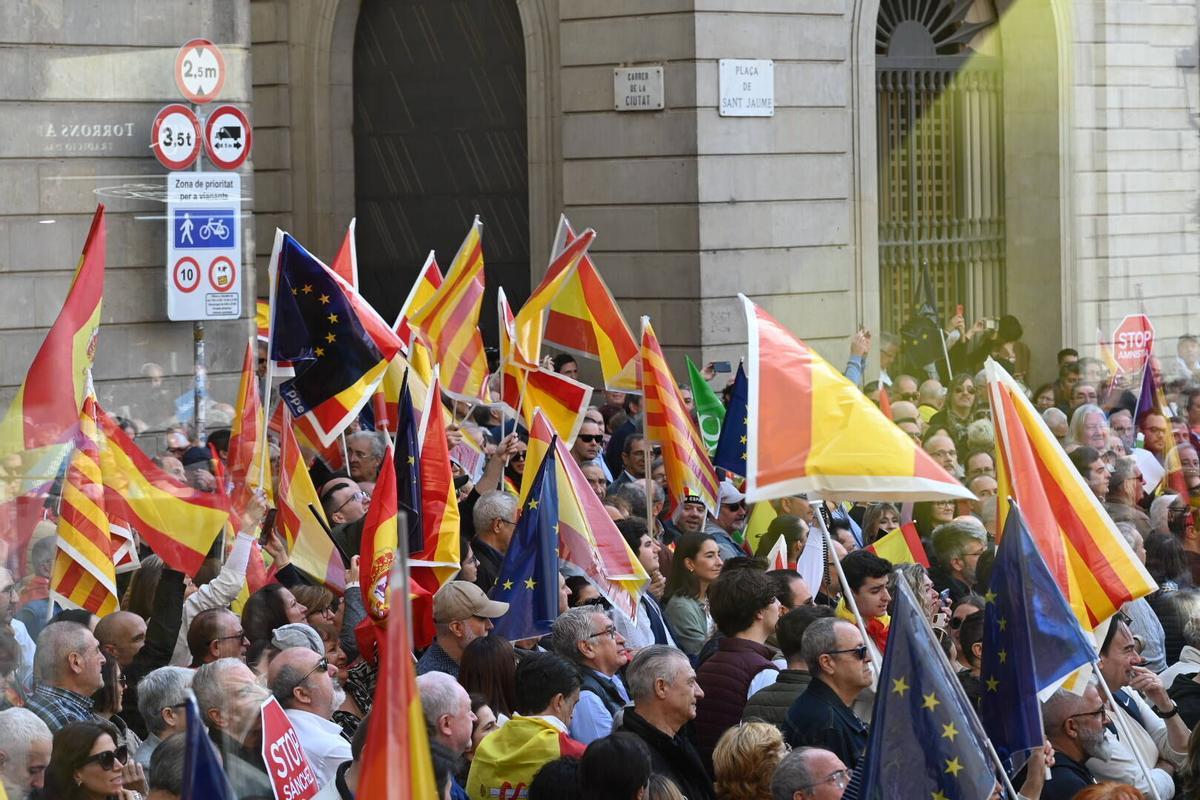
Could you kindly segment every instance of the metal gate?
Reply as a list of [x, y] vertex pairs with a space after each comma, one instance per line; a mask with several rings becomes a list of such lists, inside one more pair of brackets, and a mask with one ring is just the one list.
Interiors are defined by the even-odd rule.
[[941, 314], [948, 319], [957, 303], [964, 304], [968, 325], [980, 315], [997, 316], [1004, 312], [1004, 266], [1003, 85], [999, 59], [972, 51], [970, 41], [995, 21], [967, 22], [973, 4], [959, 0], [882, 0], [877, 27], [877, 121], [879, 193], [879, 256], [883, 330], [897, 331], [913, 310], [913, 296], [923, 262], [927, 263]]
[[[385, 316], [397, 312], [429, 250], [434, 248], [445, 271], [477, 213], [484, 223], [484, 253], [488, 284], [503, 285], [512, 303], [521, 303], [530, 287], [526, 71], [523, 32], [515, 0], [363, 0], [356, 31], [354, 59], [354, 152], [358, 259], [364, 292]], [[481, 327], [485, 333], [496, 331], [494, 303], [484, 303]]]

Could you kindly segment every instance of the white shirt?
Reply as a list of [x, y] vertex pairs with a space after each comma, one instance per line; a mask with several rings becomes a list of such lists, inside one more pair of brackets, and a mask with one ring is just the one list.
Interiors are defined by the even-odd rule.
[[191, 623], [200, 612], [209, 609], [227, 607], [236, 599], [245, 583], [247, 568], [254, 537], [245, 533], [239, 533], [225, 563], [216, 577], [208, 583], [200, 587], [184, 602], [180, 629], [169, 665], [187, 667], [193, 662], [187, 642], [187, 635]]
[[14, 619], [10, 624], [13, 631], [14, 637], [20, 648], [21, 654], [21, 663], [17, 672], [21, 685], [28, 689], [32, 688], [33, 663], [36, 650], [36, 644], [30, 636], [25, 625], [22, 621]]
[[1149, 769], [1150, 774], [1161, 800], [1171, 800], [1175, 794], [1174, 779], [1167, 772], [1154, 766], [1161, 758], [1173, 764], [1178, 771], [1185, 763], [1187, 756], [1170, 748], [1166, 722], [1156, 715], [1149, 704], [1135, 691], [1125, 686], [1124, 690], [1138, 707], [1142, 720], [1141, 725], [1118, 705], [1111, 713], [1122, 718], [1124, 725], [1117, 724], [1117, 732], [1130, 731], [1129, 739], [1115, 737], [1110, 731], [1106, 736], [1112, 748], [1112, 755], [1108, 760], [1088, 759], [1085, 765], [1098, 781], [1108, 781], [1133, 785], [1150, 798], [1153, 794], [1135, 755], [1135, 750]]
[[1169, 690], [1179, 675], [1193, 675], [1200, 672], [1200, 650], [1189, 645], [1185, 645], [1181, 650], [1179, 660], [1160, 674], [1160, 678], [1164, 686]]
[[[779, 675], [779, 671], [765, 668], [754, 676], [747, 691], [747, 700], [760, 690], [775, 683]], [[773, 663], [781, 670], [786, 668], [786, 661], [782, 658], [773, 660]]]
[[318, 785], [324, 787], [335, 779], [337, 767], [342, 763], [352, 758], [349, 742], [341, 736], [341, 727], [337, 724], [309, 712], [297, 709], [286, 709], [285, 713], [292, 724], [307, 759], [317, 777]]

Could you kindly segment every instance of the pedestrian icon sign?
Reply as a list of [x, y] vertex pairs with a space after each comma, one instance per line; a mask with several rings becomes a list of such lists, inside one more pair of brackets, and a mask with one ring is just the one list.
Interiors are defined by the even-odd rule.
[[234, 244], [236, 215], [233, 209], [227, 208], [220, 209], [192, 208], [176, 208], [173, 218], [174, 244], [175, 248], [231, 248]]

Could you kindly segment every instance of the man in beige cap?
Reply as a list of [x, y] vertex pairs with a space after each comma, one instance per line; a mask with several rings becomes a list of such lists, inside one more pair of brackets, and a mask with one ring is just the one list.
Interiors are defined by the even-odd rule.
[[492, 620], [502, 616], [508, 611], [509, 603], [490, 600], [476, 584], [465, 581], [450, 581], [438, 591], [433, 600], [433, 616], [436, 633], [435, 640], [417, 662], [417, 674], [421, 675], [433, 671], [444, 672], [457, 678], [463, 650], [476, 638], [487, 635], [493, 628]]

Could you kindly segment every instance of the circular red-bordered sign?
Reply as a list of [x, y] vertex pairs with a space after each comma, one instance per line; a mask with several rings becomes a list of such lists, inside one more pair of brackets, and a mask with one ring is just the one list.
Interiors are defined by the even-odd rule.
[[191, 109], [182, 104], [170, 104], [159, 110], [153, 121], [151, 135], [151, 148], [161, 164], [171, 170], [183, 170], [192, 165], [199, 154], [201, 146], [201, 131], [199, 121]]
[[237, 270], [232, 260], [225, 256], [219, 256], [210, 263], [208, 274], [208, 279], [211, 286], [217, 291], [222, 293], [227, 292], [236, 285]]
[[184, 256], [177, 261], [172, 270], [172, 278], [175, 286], [181, 293], [190, 293], [198, 287], [201, 279], [201, 270], [197, 261], [189, 256]]
[[242, 165], [249, 156], [252, 142], [252, 130], [247, 117], [241, 110], [231, 105], [224, 105], [213, 109], [205, 124], [204, 142], [206, 153], [215, 166], [224, 169], [236, 169]]
[[175, 64], [175, 78], [177, 86], [185, 98], [194, 103], [201, 104], [212, 102], [219, 96], [226, 78], [226, 67], [222, 53], [210, 40], [198, 38], [189, 41], [182, 46], [177, 54]]

